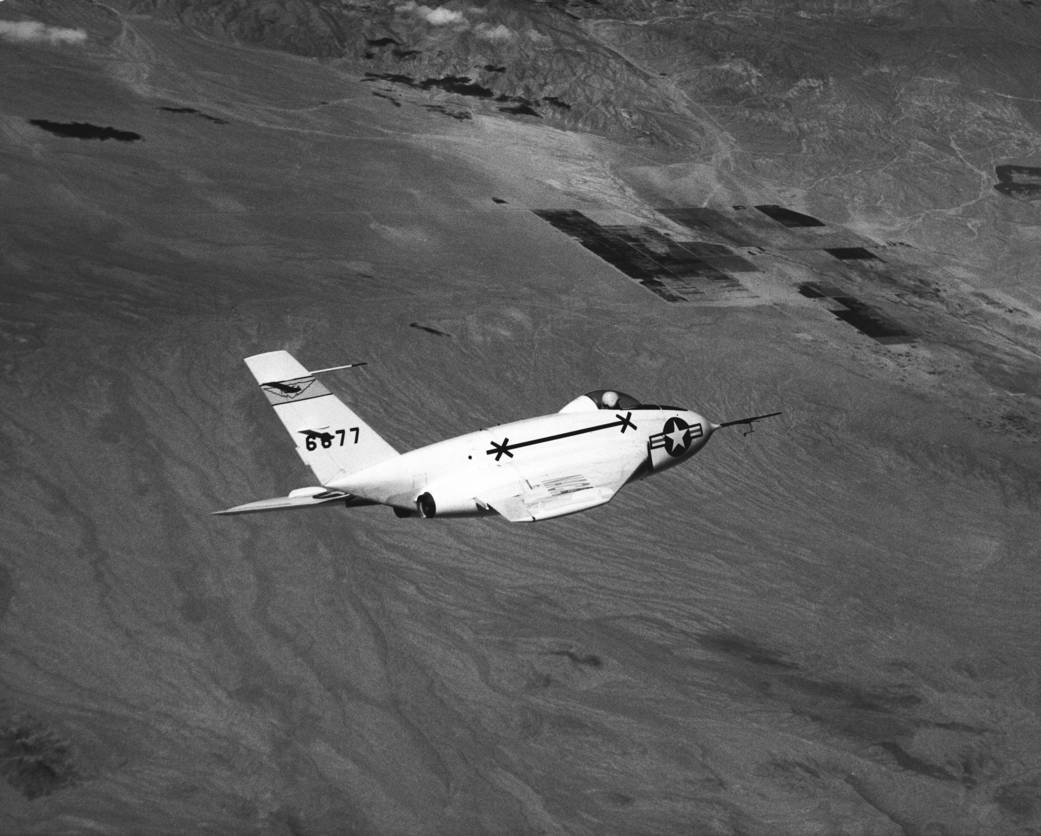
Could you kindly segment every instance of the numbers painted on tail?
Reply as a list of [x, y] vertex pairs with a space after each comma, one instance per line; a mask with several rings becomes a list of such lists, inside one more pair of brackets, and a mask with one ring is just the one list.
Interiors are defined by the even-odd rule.
[[339, 429], [332, 431], [324, 431], [304, 430], [300, 431], [305, 437], [305, 448], [309, 451], [315, 451], [319, 449], [328, 449], [345, 446], [348, 442], [348, 433], [351, 437], [350, 444], [358, 444], [360, 436], [360, 430], [357, 426], [346, 429]]

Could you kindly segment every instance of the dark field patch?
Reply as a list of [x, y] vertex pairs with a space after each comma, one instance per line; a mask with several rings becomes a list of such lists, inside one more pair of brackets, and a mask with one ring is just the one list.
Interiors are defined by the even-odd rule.
[[[536, 108], [538, 102], [519, 96], [496, 94], [494, 90], [477, 82], [469, 76], [448, 76], [419, 80], [407, 75], [396, 73], [379, 73], [367, 72], [364, 80], [369, 81], [381, 80], [424, 91], [439, 90], [456, 95], [500, 102], [499, 111], [513, 115], [526, 115], [542, 118], [541, 114]], [[570, 109], [569, 105], [554, 97], [544, 97], [542, 101], [560, 109]]]
[[583, 654], [577, 653], [571, 650], [561, 650], [557, 651], [552, 651], [552, 655], [562, 656], [568, 659], [576, 665], [584, 667], [600, 668], [603, 664], [601, 658], [595, 654]]
[[424, 325], [417, 322], [410, 323], [410, 327], [438, 336], [445, 337], [451, 337], [452, 335], [446, 332], [431, 326]]
[[851, 325], [862, 333], [883, 344], [896, 344], [910, 342], [914, 336], [901, 325], [867, 304], [835, 287], [811, 283], [799, 284], [798, 290], [804, 296], [825, 301], [833, 315]]
[[420, 88], [426, 90], [435, 88], [459, 95], [480, 98], [491, 98], [495, 96], [494, 90], [474, 82], [467, 76], [446, 76], [439, 79], [427, 79], [419, 83]]
[[425, 105], [424, 108], [428, 111], [441, 114], [457, 120], [463, 121], [472, 119], [472, 114], [469, 110], [448, 108], [442, 105]]
[[1017, 165], [998, 165], [995, 170], [999, 181], [994, 188], [1001, 193], [1008, 196], [1032, 200], [1041, 198], [1041, 167], [1036, 167]]
[[441, 78], [429, 78], [419, 82], [410, 76], [392, 73], [366, 73], [364, 77], [368, 80], [382, 80], [426, 91], [433, 89], [438, 89], [459, 95], [487, 99], [493, 98], [496, 94], [491, 89], [476, 83], [469, 76], [445, 76]]
[[752, 271], [756, 269], [752, 264], [722, 245], [691, 241], [677, 241], [648, 226], [600, 225], [576, 210], [536, 210], [535, 214], [575, 240], [606, 262], [669, 302], [712, 301], [722, 298], [751, 295], [728, 271]]
[[596, 255], [629, 276], [639, 281], [651, 278], [655, 272], [654, 265], [644, 258], [616, 236], [609, 232], [580, 212], [573, 210], [535, 210], [535, 214], [565, 234], [573, 238]]
[[798, 286], [800, 294], [808, 298], [833, 298], [844, 295], [845, 291], [832, 285], [825, 285], [817, 283], [805, 283]]
[[[884, 271], [885, 262], [866, 246], [822, 246], [823, 240], [815, 244], [805, 239], [777, 241], [777, 234], [768, 232], [769, 223], [748, 212], [743, 219], [738, 206], [733, 213], [699, 207], [673, 207], [656, 210], [690, 230], [718, 240], [714, 241], [677, 240], [649, 226], [601, 225], [576, 210], [535, 210], [536, 214], [617, 269], [669, 302], [715, 301], [753, 296], [734, 276], [760, 270], [756, 265], [729, 247], [729, 243], [752, 249], [761, 256], [774, 249], [797, 258], [800, 253], [825, 252], [842, 262], [853, 262], [849, 268], [836, 268], [837, 278], [857, 263], [869, 263]], [[909, 343], [915, 336], [897, 321], [836, 285], [806, 282], [797, 286], [803, 296], [821, 300], [832, 314], [881, 344]], [[819, 220], [774, 204], [754, 207], [789, 228], [804, 227], [828, 228]], [[842, 235], [828, 235], [829, 241], [842, 240]], [[748, 227], [759, 227], [758, 234]], [[778, 229], [782, 237], [790, 235]]]
[[111, 139], [121, 142], [131, 142], [141, 140], [141, 135], [131, 131], [125, 131], [110, 127], [103, 127], [81, 122], [61, 123], [43, 119], [29, 119], [29, 123], [41, 129], [61, 137], [103, 141]]
[[417, 56], [421, 54], [421, 50], [410, 49], [403, 47], [399, 41], [392, 37], [383, 37], [366, 39], [367, 49], [364, 56], [368, 59], [373, 59], [383, 54], [389, 48], [394, 58], [406, 60]]
[[210, 122], [222, 125], [227, 124], [226, 120], [211, 115], [190, 107], [178, 107], [160, 106], [158, 110], [178, 114], [191, 114]]
[[835, 302], [843, 306], [843, 309], [831, 310], [835, 316], [853, 326], [859, 331], [881, 343], [892, 344], [909, 342], [913, 337], [897, 323], [885, 316], [869, 305], [849, 296], [834, 297]]
[[528, 104], [522, 103], [514, 105], [501, 107], [497, 108], [502, 112], [512, 115], [524, 115], [533, 116], [538, 118], [542, 118], [540, 113]]
[[717, 210], [699, 207], [678, 207], [660, 209], [661, 214], [693, 231], [713, 234], [734, 245], [742, 247], [762, 247], [765, 242], [740, 224], [732, 217]]
[[787, 208], [779, 205], [768, 204], [766, 205], [756, 205], [756, 209], [788, 228], [825, 227], [824, 223], [816, 218]]
[[841, 247], [837, 248], [827, 248], [826, 252], [841, 260], [881, 260], [878, 256], [866, 248], [862, 247]]
[[552, 106], [560, 109], [569, 110], [571, 109], [571, 105], [555, 96], [547, 96], [543, 97], [542, 101]]
[[731, 211], [698, 207], [673, 207], [656, 209], [660, 213], [709, 240], [749, 249], [797, 254], [802, 252], [823, 251], [843, 261], [882, 261], [874, 253], [872, 246], [875, 242], [857, 235], [844, 228], [831, 226], [815, 218], [778, 205], [766, 204], [754, 207], [755, 211], [745, 206], [734, 206]]

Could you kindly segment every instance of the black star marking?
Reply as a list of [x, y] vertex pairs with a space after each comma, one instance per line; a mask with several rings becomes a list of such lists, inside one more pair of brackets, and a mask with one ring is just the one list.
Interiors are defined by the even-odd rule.
[[491, 443], [492, 449], [486, 451], [488, 455], [495, 454], [495, 461], [498, 462], [504, 454], [509, 458], [513, 458], [513, 453], [508, 448], [510, 438], [506, 437], [501, 444]]

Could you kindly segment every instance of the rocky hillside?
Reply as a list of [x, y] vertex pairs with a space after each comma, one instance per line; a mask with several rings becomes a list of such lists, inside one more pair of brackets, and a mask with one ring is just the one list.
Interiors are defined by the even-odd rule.
[[[891, 158], [894, 135], [927, 143], [983, 115], [1010, 124], [1017, 121], [1007, 101], [988, 104], [993, 95], [1026, 96], [1031, 88], [1034, 46], [1020, 36], [1041, 22], [1041, 13], [1029, 2], [864, 3], [762, 2], [550, 2], [425, 5], [323, 0], [219, 0], [129, 0], [130, 9], [179, 21], [204, 34], [320, 58], [343, 60], [357, 69], [416, 81], [466, 77], [475, 87], [470, 96], [508, 102], [528, 102], [542, 117], [567, 126], [605, 132], [658, 144], [686, 146], [699, 137], [699, 123], [719, 118], [749, 152], [830, 154], [838, 159], [858, 152], [865, 131], [882, 139], [871, 153]], [[962, 99], [962, 84], [978, 89], [976, 106], [948, 106]], [[936, 85], [952, 86], [944, 95], [935, 94]]]
[[[1034, 91], [1041, 49], [1029, 34], [1041, 27], [1041, 7], [1020, 0], [908, 2], [627, 2], [623, 0], [425, 5], [323, 0], [219, 0], [122, 0], [133, 11], [179, 21], [206, 35], [329, 60], [372, 80], [374, 93], [394, 100], [396, 91], [421, 90], [436, 99], [453, 101], [452, 114], [464, 118], [474, 111], [502, 112], [560, 127], [599, 133], [643, 148], [659, 162], [714, 166], [722, 189], [716, 197], [734, 202], [761, 200], [764, 192], [884, 238], [899, 238], [953, 253], [977, 268], [1016, 278], [1032, 268], [1008, 256], [1005, 243], [978, 247], [971, 229], [986, 220], [1018, 224], [1017, 209], [1008, 201], [995, 200], [996, 166], [1036, 163], [1041, 147], [1041, 110]], [[667, 192], [683, 179], [682, 168], [652, 185]], [[677, 201], [690, 202], [690, 194], [675, 194]]]

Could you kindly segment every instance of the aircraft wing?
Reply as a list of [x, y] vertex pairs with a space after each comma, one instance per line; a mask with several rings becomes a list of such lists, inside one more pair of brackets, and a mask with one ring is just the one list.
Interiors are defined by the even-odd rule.
[[512, 483], [480, 493], [476, 498], [481, 505], [495, 511], [511, 522], [526, 522], [537, 521], [579, 512], [609, 502], [626, 482], [632, 477], [642, 461], [634, 463], [612, 459], [597, 463], [584, 462], [582, 466], [574, 468], [554, 468], [552, 474], [525, 473], [523, 466], [518, 466], [521, 478]]
[[316, 507], [322, 505], [338, 503], [348, 506], [370, 505], [375, 503], [342, 491], [319, 489], [302, 489], [292, 492], [287, 496], [255, 501], [212, 513], [216, 515], [229, 515], [281, 510], [289, 510]]
[[590, 488], [565, 495], [536, 500], [517, 494], [513, 491], [478, 497], [478, 501], [486, 507], [492, 509], [511, 522], [531, 522], [579, 512], [608, 502], [618, 492], [602, 488]]

